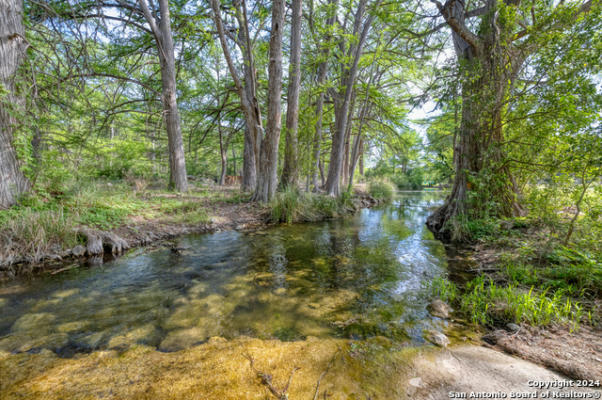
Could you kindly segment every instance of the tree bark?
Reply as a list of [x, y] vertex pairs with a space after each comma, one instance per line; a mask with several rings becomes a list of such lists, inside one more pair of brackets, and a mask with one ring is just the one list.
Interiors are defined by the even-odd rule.
[[21, 171], [13, 143], [13, 137], [17, 123], [14, 113], [24, 106], [24, 100], [17, 92], [15, 82], [17, 71], [24, 59], [28, 44], [25, 38], [25, 32], [23, 22], [23, 0], [4, 0], [0, 8], [0, 208], [6, 208], [16, 203], [19, 196], [30, 189], [30, 182]]
[[281, 101], [282, 79], [282, 42], [284, 19], [284, 0], [274, 0], [272, 4], [272, 19], [269, 49], [268, 82], [268, 109], [266, 134], [261, 144], [260, 159], [260, 168], [257, 181], [257, 187], [252, 200], [259, 202], [269, 202], [273, 197], [277, 188], [277, 172], [278, 148], [281, 130]]
[[364, 176], [364, 139], [362, 138], [360, 142], [359, 161], [359, 172], [361, 176]]
[[159, 0], [159, 9], [160, 19], [156, 18], [157, 13], [151, 13], [146, 0], [139, 0], [141, 8], [155, 38], [159, 55], [162, 83], [162, 98], [164, 118], [166, 125], [168, 140], [170, 179], [169, 187], [181, 192], [188, 190], [188, 184], [184, 149], [177, 100], [176, 78], [175, 55], [168, 0]]
[[326, 24], [327, 34], [322, 43], [321, 56], [323, 61], [319, 64], [318, 69], [317, 85], [320, 89], [316, 105], [316, 120], [314, 140], [313, 151], [313, 164], [311, 170], [313, 190], [318, 192], [318, 172], [321, 171], [321, 180], [322, 182], [320, 186], [324, 186], [324, 175], [320, 165], [322, 136], [323, 110], [325, 97], [325, 93], [323, 87], [328, 71], [328, 60], [330, 53], [330, 42], [332, 38], [330, 31], [335, 21], [338, 4], [338, 0], [329, 0], [329, 15]]
[[236, 157], [235, 147], [233, 146], [231, 147], [232, 151], [232, 158], [233, 170], [233, 174], [234, 176], [238, 176], [238, 172], [237, 168]]
[[[227, 169], [227, 145], [224, 144], [222, 128], [221, 121], [221, 108], [218, 108], [218, 114], [217, 119], [218, 127], [219, 143], [221, 164], [221, 168], [220, 177], [218, 183], [220, 186], [224, 186], [225, 182], [226, 175]], [[217, 97], [218, 107], [219, 107], [219, 94]], [[219, 72], [218, 74], [218, 81], [219, 79]]]
[[367, 0], [361, 0], [355, 15], [354, 30], [354, 35], [359, 34], [358, 42], [350, 47], [350, 54], [352, 58], [351, 64], [343, 69], [344, 73], [342, 79], [344, 90], [343, 101], [339, 111], [334, 114], [337, 119], [336, 130], [333, 136], [328, 176], [326, 183], [326, 190], [329, 195], [334, 196], [340, 196], [340, 184], [343, 167], [343, 160], [345, 140], [345, 135], [347, 130], [348, 116], [352, 98], [353, 88], [356, 79], [359, 60], [361, 56], [364, 45], [374, 17], [370, 14], [362, 25]]
[[221, 17], [219, 0], [210, 0], [214, 19], [223, 52], [227, 62], [230, 73], [233, 79], [239, 95], [246, 123], [244, 139], [243, 160], [243, 168], [242, 191], [255, 191], [257, 183], [257, 173], [259, 166], [259, 155], [263, 132], [261, 112], [256, 94], [256, 74], [254, 64], [254, 59], [248, 29], [248, 23], [246, 15], [246, 3], [242, 1], [235, 4], [236, 16], [239, 26], [238, 39], [237, 43], [242, 53], [244, 64], [243, 69], [244, 83], [242, 82], [234, 65], [226, 39], [226, 35]]
[[298, 176], [298, 131], [299, 109], [300, 73], [301, 41], [302, 0], [292, 0], [292, 18], [290, 50], [289, 81], [287, 99], [286, 134], [285, 156], [283, 169], [281, 179], [282, 186], [295, 186]]
[[361, 152], [362, 152], [363, 142], [362, 134], [365, 121], [365, 117], [369, 110], [370, 106], [367, 102], [367, 97], [365, 102], [360, 113], [360, 118], [358, 126], [358, 132], [354, 140], [351, 157], [351, 164], [349, 168], [349, 185], [348, 189], [351, 190], [353, 185], [355, 170], [357, 166], [358, 160], [360, 161], [360, 174], [364, 175], [363, 174], [363, 158]]
[[455, 51], [464, 74], [462, 82], [462, 111], [457, 143], [454, 149], [455, 177], [451, 192], [444, 204], [427, 219], [427, 227], [443, 240], [463, 240], [465, 236], [463, 221], [472, 218], [481, 218], [489, 216], [504, 217], [523, 214], [523, 210], [517, 200], [516, 188], [508, 167], [503, 163], [505, 156], [502, 146], [503, 139], [502, 120], [505, 99], [520, 68], [524, 59], [510, 48], [503, 50], [501, 42], [499, 28], [496, 23], [496, 1], [488, 1], [487, 18], [483, 18], [480, 36], [471, 33], [465, 25], [465, 15], [464, 2], [460, 0], [448, 0], [444, 5], [438, 4], [440, 11], [451, 28]]
[[350, 142], [352, 134], [353, 120], [353, 116], [355, 113], [356, 90], [353, 91], [351, 104], [349, 108], [349, 113], [347, 126], [345, 136], [344, 154], [341, 181], [341, 185], [344, 187], [348, 185], [349, 180], [349, 176], [348, 172], [349, 168], [350, 148]]
[[[318, 191], [318, 173], [320, 162], [320, 157], [322, 137], [323, 110], [325, 93], [321, 89], [317, 99], [316, 110], [316, 120], [313, 151], [313, 158], [314, 162], [312, 170], [312, 180], [314, 191]], [[327, 66], [326, 62], [322, 62], [318, 68], [318, 80], [317, 82], [318, 86], [323, 86], [327, 72]], [[328, 55], [327, 51], [326, 55]]]

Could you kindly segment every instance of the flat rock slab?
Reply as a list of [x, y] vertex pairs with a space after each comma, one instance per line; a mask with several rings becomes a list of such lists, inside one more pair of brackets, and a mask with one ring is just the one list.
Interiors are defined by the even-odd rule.
[[[484, 347], [469, 345], [449, 348], [439, 352], [430, 357], [417, 358], [414, 363], [413, 376], [406, 383], [408, 397], [413, 399], [426, 400], [437, 400], [451, 398], [462, 398], [464, 393], [468, 399], [471, 393], [504, 393], [508, 398], [512, 398], [511, 393], [527, 393], [533, 396], [521, 398], [542, 398], [541, 393], [531, 394], [535, 392], [550, 392], [549, 398], [553, 398], [551, 392], [592, 392], [600, 394], [594, 390], [574, 387], [561, 389], [556, 388], [540, 389], [529, 385], [529, 381], [544, 382], [567, 381], [567, 378], [533, 363]], [[505, 398], [503, 397], [480, 397], [484, 398]]]

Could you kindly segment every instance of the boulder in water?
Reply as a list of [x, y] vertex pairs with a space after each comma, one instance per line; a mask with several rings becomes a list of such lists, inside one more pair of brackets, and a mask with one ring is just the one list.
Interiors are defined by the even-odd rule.
[[442, 318], [449, 318], [449, 314], [451, 311], [451, 307], [439, 299], [434, 299], [429, 306], [430, 313], [434, 316]]

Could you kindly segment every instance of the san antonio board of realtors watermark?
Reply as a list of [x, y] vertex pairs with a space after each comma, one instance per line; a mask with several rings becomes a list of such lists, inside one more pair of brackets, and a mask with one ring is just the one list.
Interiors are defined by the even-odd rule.
[[448, 397], [455, 399], [600, 399], [602, 394], [600, 390], [601, 385], [599, 380], [562, 380], [540, 381], [532, 380], [527, 382], [528, 389], [524, 391], [508, 391], [480, 392], [476, 391], [466, 392], [458, 392], [452, 391], [448, 392]]

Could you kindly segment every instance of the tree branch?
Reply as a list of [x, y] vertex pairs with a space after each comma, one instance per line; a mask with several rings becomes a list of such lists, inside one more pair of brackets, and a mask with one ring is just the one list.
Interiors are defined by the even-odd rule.
[[[444, 5], [437, 0], [429, 0], [436, 5], [445, 20], [452, 30], [474, 49], [477, 52], [481, 52], [482, 45], [479, 37], [470, 31], [466, 26], [463, 21], [458, 19], [454, 14], [452, 9], [458, 0], [447, 0]], [[464, 7], [463, 3], [460, 7]]]

